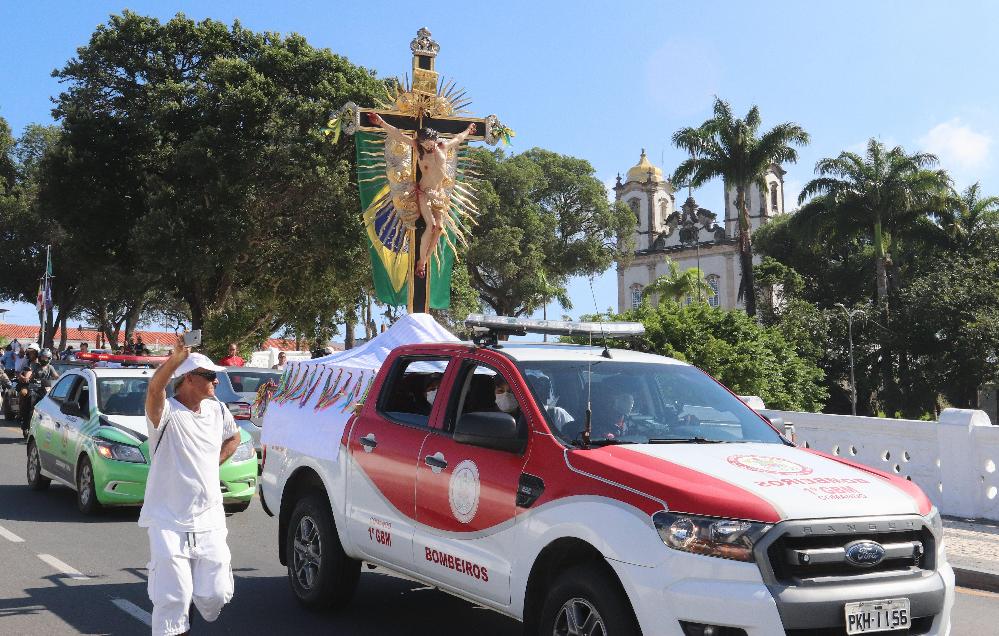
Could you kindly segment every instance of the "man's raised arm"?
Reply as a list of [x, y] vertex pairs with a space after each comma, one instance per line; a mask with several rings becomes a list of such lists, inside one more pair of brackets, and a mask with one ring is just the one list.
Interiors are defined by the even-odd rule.
[[184, 346], [181, 336], [176, 344], [171, 355], [156, 371], [148, 383], [145, 405], [146, 416], [154, 428], [158, 428], [162, 415], [166, 398], [166, 388], [171, 379], [173, 373], [188, 356], [190, 352], [189, 348]]

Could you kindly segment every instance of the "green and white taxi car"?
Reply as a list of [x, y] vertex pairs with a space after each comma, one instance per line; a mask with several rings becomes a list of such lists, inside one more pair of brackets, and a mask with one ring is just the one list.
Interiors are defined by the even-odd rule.
[[[103, 368], [79, 368], [67, 371], [35, 407], [27, 442], [27, 482], [33, 490], [45, 490], [53, 479], [76, 489], [78, 508], [86, 514], [96, 513], [104, 506], [142, 505], [149, 466], [148, 430], [144, 410], [145, 394], [153, 369]], [[220, 483], [227, 511], [238, 512], [247, 508], [255, 492], [257, 483], [257, 463], [252, 440], [241, 428], [241, 442], [234, 454], [220, 468]]]

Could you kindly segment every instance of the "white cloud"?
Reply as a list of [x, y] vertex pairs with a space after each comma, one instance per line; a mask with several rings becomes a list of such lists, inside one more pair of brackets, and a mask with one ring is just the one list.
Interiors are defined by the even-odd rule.
[[927, 151], [937, 155], [940, 159], [943, 168], [953, 167], [962, 170], [973, 169], [981, 166], [987, 161], [992, 140], [988, 135], [975, 131], [967, 125], [962, 124], [958, 117], [937, 125], [919, 140], [919, 144]]

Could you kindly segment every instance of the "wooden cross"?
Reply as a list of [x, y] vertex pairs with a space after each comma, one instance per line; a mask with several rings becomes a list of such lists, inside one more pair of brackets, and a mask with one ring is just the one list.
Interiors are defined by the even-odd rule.
[[[415, 137], [417, 131], [425, 127], [434, 129], [442, 136], [451, 137], [463, 132], [473, 123], [475, 127], [466, 139], [485, 141], [487, 128], [485, 119], [456, 116], [438, 117], [405, 115], [393, 110], [373, 108], [356, 108], [360, 114], [358, 131], [382, 133], [382, 129], [371, 124], [369, 119], [370, 113], [375, 113], [392, 126]], [[438, 75], [434, 68], [434, 62], [439, 46], [430, 37], [430, 32], [423, 27], [410, 45], [413, 52], [413, 92], [429, 96], [437, 95]], [[410, 238], [410, 249], [413, 253], [408, 290], [408, 309], [410, 313], [427, 312], [429, 308], [429, 266], [423, 279], [416, 276], [416, 253], [426, 226], [422, 216], [417, 219], [415, 229]], [[412, 162], [416, 170], [415, 178], [417, 183], [421, 177], [415, 149]]]

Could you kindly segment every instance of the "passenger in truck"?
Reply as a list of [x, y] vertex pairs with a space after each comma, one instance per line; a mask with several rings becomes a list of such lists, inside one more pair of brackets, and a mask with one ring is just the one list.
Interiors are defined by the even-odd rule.
[[425, 379], [421, 396], [417, 401], [418, 412], [425, 415], [430, 414], [441, 383], [442, 374], [438, 373], [429, 374]]

